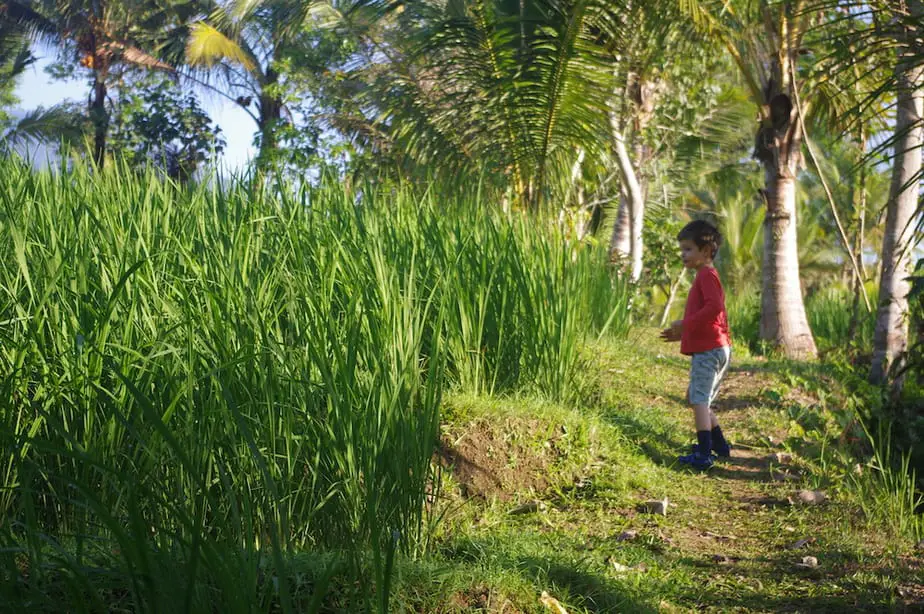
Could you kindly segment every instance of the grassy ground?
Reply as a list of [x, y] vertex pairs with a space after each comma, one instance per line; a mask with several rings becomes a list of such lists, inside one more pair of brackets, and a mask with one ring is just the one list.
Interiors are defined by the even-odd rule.
[[[593, 346], [587, 356], [582, 392], [568, 407], [522, 398], [448, 397], [441, 456], [449, 472], [437, 511], [443, 514], [431, 558], [400, 566], [395, 609], [423, 612], [562, 612], [622, 612], [685, 611], [792, 612], [924, 611], [924, 555], [914, 544], [921, 534], [868, 520], [854, 483], [871, 479], [869, 467], [855, 466], [842, 434], [856, 431], [837, 410], [846, 402], [822, 367], [802, 367], [737, 356], [716, 410], [734, 447], [732, 459], [703, 474], [678, 467], [673, 459], [693, 442], [692, 417], [683, 404], [687, 363], [672, 347], [660, 344], [651, 330], [635, 332], [628, 342]], [[828, 501], [816, 506], [789, 502], [800, 489], [823, 490]], [[669, 502], [666, 517], [643, 512], [640, 503], [666, 497]], [[873, 508], [887, 510], [890, 496], [879, 488]], [[799, 566], [809, 556], [817, 558], [817, 567]], [[769, 460], [774, 453], [791, 454]]]

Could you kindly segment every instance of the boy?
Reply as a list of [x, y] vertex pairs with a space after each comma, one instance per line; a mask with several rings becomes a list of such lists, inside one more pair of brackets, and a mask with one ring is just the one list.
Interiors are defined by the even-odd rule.
[[698, 443], [691, 454], [679, 457], [679, 462], [700, 469], [707, 469], [714, 464], [713, 450], [718, 456], [730, 457], [730, 447], [725, 439], [715, 414], [710, 408], [729, 364], [731, 351], [724, 292], [713, 262], [722, 239], [718, 230], [708, 222], [697, 220], [686, 225], [677, 236], [684, 268], [696, 270], [696, 276], [688, 296], [683, 320], [673, 322], [671, 327], [662, 331], [661, 338], [668, 342], [681, 341], [681, 353], [692, 357], [687, 400], [694, 412]]

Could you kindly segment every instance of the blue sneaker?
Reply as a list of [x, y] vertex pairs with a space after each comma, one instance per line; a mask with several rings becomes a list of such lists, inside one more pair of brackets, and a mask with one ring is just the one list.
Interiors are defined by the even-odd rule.
[[688, 455], [680, 456], [677, 460], [682, 464], [688, 465], [693, 468], [703, 470], [711, 468], [715, 462], [713, 455], [701, 455], [698, 450]]
[[[713, 460], [717, 460], [721, 458], [730, 458], [730, 446], [722, 450], [718, 450], [715, 448], [712, 449], [711, 454]], [[692, 454], [695, 454], [699, 452], [699, 444], [692, 444], [690, 449]]]

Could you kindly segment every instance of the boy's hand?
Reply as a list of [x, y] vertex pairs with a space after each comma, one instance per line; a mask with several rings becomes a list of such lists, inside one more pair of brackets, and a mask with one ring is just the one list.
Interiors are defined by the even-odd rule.
[[667, 342], [671, 342], [680, 341], [682, 334], [682, 321], [676, 321], [668, 328], [663, 330], [660, 335], [661, 339]]

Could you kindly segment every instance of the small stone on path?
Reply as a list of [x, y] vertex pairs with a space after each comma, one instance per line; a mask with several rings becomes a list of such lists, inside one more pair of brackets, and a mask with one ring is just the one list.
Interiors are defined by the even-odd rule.
[[770, 474], [772, 480], [782, 482], [799, 480], [801, 478], [798, 474], [791, 472], [787, 470], [772, 470]]
[[796, 566], [802, 568], [813, 569], [818, 567], [818, 561], [816, 557], [810, 556], [806, 556], [802, 558], [801, 562], [796, 564]]
[[641, 511], [653, 514], [666, 516], [669, 503], [668, 498], [666, 497], [662, 500], [653, 500], [647, 501], [641, 505]]
[[823, 503], [827, 500], [827, 496], [823, 491], [800, 490], [796, 495], [797, 502], [807, 505], [817, 505]]
[[780, 452], [776, 452], [768, 456], [766, 460], [770, 463], [777, 465], [781, 465], [788, 464], [792, 462], [793, 458], [792, 454]]
[[626, 541], [630, 541], [636, 539], [638, 532], [635, 530], [626, 530], [619, 535], [616, 540], [618, 542]]
[[739, 538], [734, 535], [723, 535], [715, 533], [711, 531], [705, 531], [699, 535], [702, 537], [712, 538], [718, 541], [726, 541], [735, 540]]

